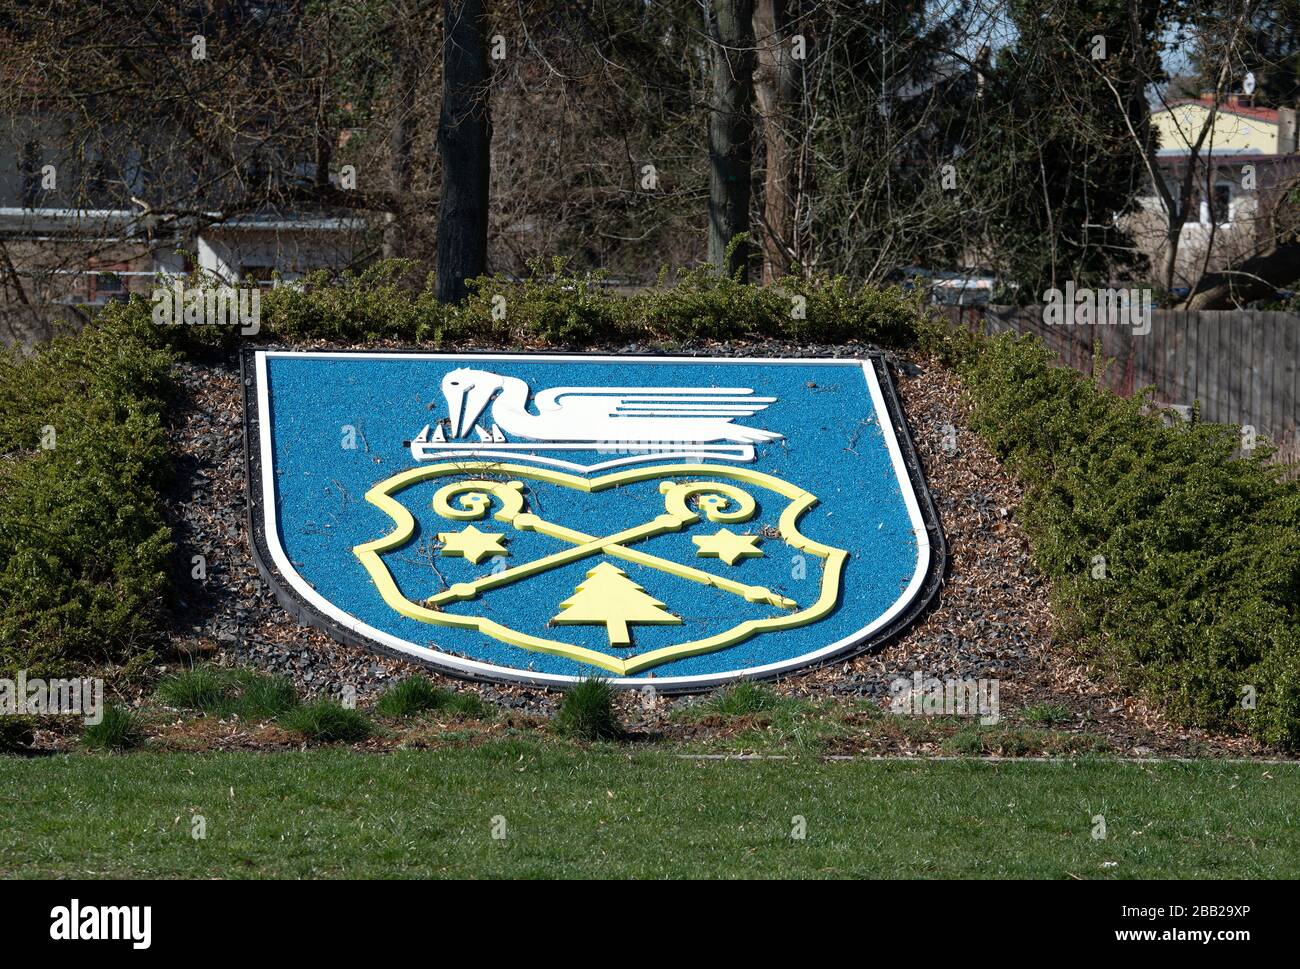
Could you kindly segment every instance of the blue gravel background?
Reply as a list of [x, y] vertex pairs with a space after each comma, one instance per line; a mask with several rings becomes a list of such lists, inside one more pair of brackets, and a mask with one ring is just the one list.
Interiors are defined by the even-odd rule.
[[[755, 468], [806, 488], [821, 500], [800, 522], [805, 535], [851, 551], [839, 608], [828, 619], [799, 629], [758, 636], [725, 650], [660, 665], [639, 675], [699, 675], [765, 664], [809, 653], [863, 628], [893, 603], [914, 573], [917, 547], [860, 364], [673, 363], [494, 361], [478, 357], [430, 360], [396, 355], [385, 359], [297, 357], [268, 358], [280, 539], [302, 576], [330, 601], [375, 627], [428, 648], [513, 668], [572, 675], [592, 673], [587, 665], [514, 647], [475, 632], [436, 627], [400, 616], [384, 604], [351, 548], [392, 531], [391, 519], [363, 499], [369, 487], [413, 465], [403, 442], [447, 413], [439, 387], [446, 370], [472, 365], [523, 378], [535, 390], [557, 385], [746, 386], [779, 400], [748, 423], [785, 434], [787, 440], [760, 447]], [[592, 558], [486, 594], [452, 610], [486, 615], [532, 634], [561, 639], [624, 656], [721, 631], [744, 619], [776, 614], [778, 610], [631, 563], [614, 563], [686, 622], [679, 626], [633, 626], [633, 647], [612, 650], [601, 626], [546, 626], [596, 560]], [[426, 554], [435, 533], [464, 527], [438, 518], [429, 503], [443, 479], [414, 486], [397, 495], [420, 523], [414, 540], [384, 558], [407, 597], [421, 599], [452, 583], [488, 573], [492, 559], [474, 566], [462, 559]], [[531, 508], [551, 520], [600, 535], [646, 520], [663, 509], [655, 481], [590, 495], [530, 480], [527, 494]], [[805, 605], [816, 598], [822, 562], [806, 557], [806, 578], [795, 578], [794, 551], [776, 538], [761, 541], [765, 556], [729, 565], [696, 557], [690, 535], [709, 534], [720, 527], [706, 521], [686, 532], [645, 541], [643, 550], [778, 590]], [[489, 519], [476, 527], [506, 533], [511, 565], [564, 547], [559, 541], [514, 530]], [[751, 488], [761, 505], [758, 518], [732, 530], [753, 533], [765, 526], [775, 527], [785, 499]], [[342, 448], [345, 425], [357, 428], [357, 448]]]

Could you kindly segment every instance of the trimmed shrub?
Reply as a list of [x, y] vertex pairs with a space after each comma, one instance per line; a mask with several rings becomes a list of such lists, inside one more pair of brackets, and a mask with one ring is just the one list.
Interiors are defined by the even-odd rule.
[[172, 354], [151, 345], [146, 334], [115, 310], [106, 310], [98, 322], [77, 335], [57, 338], [28, 360], [0, 349], [0, 445], [7, 453], [0, 455], [0, 671], [24, 668], [38, 674], [106, 660], [124, 661], [156, 640], [167, 590], [166, 567], [172, 545], [160, 506], [160, 494], [169, 466], [163, 418]]
[[[911, 345], [917, 338], [922, 296], [891, 288], [862, 288], [840, 278], [784, 279], [776, 286], [758, 287], [715, 276], [708, 266], [662, 275], [656, 288], [622, 296], [601, 285], [602, 273], [568, 272], [563, 260], [534, 261], [523, 281], [490, 276], [471, 281], [471, 296], [463, 305], [447, 306], [437, 302], [431, 283], [417, 292], [401, 285], [411, 263], [392, 259], [357, 273], [318, 273], [263, 293], [259, 339], [319, 339], [353, 343], [387, 339], [413, 344], [585, 346], [598, 343], [765, 338], [835, 342], [858, 340], [891, 346]], [[159, 337], [182, 351], [205, 346], [234, 346], [240, 334], [232, 327], [154, 326]], [[133, 314], [148, 319], [150, 304], [138, 299], [131, 304]]]
[[[993, 339], [962, 369], [975, 407], [975, 426], [1028, 487], [1022, 513], [1037, 566], [1052, 579], [1062, 639], [1127, 687], [1155, 701], [1181, 722], [1216, 728], [1241, 727], [1268, 743], [1300, 746], [1300, 484], [1284, 482], [1263, 446], [1244, 458], [1234, 457], [1239, 439], [1235, 428], [1196, 422], [1168, 425], [1144, 411], [1142, 398], [1122, 399], [1073, 371], [1055, 367], [1050, 353], [1036, 340], [1003, 336]], [[1242, 699], [1254, 693], [1254, 710]]]

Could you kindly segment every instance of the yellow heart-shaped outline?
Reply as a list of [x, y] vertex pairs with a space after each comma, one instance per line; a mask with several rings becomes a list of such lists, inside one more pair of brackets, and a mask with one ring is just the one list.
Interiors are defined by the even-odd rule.
[[[514, 464], [486, 462], [456, 462], [420, 467], [401, 472], [372, 487], [365, 495], [366, 500], [390, 516], [397, 527], [384, 537], [354, 547], [353, 552], [367, 570], [386, 604], [408, 618], [441, 626], [472, 629], [503, 642], [529, 650], [556, 655], [626, 676], [672, 660], [712, 652], [742, 642], [761, 632], [799, 627], [821, 620], [835, 608], [839, 598], [840, 577], [849, 552], [808, 539], [798, 531], [798, 520], [819, 501], [814, 495], [777, 477], [750, 469], [703, 464], [657, 465], [628, 470], [590, 479], [550, 469]], [[779, 535], [792, 547], [825, 560], [818, 599], [808, 607], [789, 614], [743, 622], [721, 634], [650, 651], [624, 660], [584, 647], [522, 633], [487, 618], [451, 615], [414, 602], [402, 594], [381, 556], [404, 545], [416, 532], [416, 520], [392, 495], [429, 478], [485, 473], [545, 481], [589, 493], [647, 480], [679, 476], [728, 478], [761, 487], [791, 499], [779, 518]]]

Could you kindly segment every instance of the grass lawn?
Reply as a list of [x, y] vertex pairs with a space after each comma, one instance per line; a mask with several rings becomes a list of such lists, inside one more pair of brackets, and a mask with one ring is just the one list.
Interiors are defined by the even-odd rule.
[[[1126, 877], [1292, 877], [1300, 863], [1300, 766], [1215, 763], [1142, 765], [1098, 759], [1044, 763], [933, 762], [701, 761], [627, 747], [503, 741], [472, 748], [374, 754], [334, 748], [292, 753], [73, 755], [23, 759], [0, 756], [0, 877], [496, 876], [707, 877], [765, 876]], [[194, 814], [206, 818], [206, 838], [191, 837]], [[1093, 815], [1105, 815], [1106, 838], [1094, 839]], [[806, 838], [791, 837], [795, 815], [806, 818]]]

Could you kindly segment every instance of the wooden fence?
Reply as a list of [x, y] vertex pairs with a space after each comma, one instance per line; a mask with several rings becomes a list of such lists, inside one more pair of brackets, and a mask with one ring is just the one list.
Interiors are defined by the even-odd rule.
[[1094, 340], [1106, 362], [1102, 380], [1111, 389], [1127, 396], [1148, 385], [1155, 388], [1151, 398], [1166, 405], [1188, 407], [1198, 401], [1202, 420], [1251, 426], [1279, 446], [1286, 461], [1300, 458], [1300, 374], [1296, 373], [1300, 350], [1300, 314], [1243, 310], [1188, 312], [1158, 309], [1150, 313], [1150, 333], [1140, 334], [1126, 325], [1047, 325], [1041, 307], [966, 306], [942, 308], [951, 320], [986, 333], [1012, 331], [1037, 335], [1067, 365], [1087, 374], [1094, 371]]

